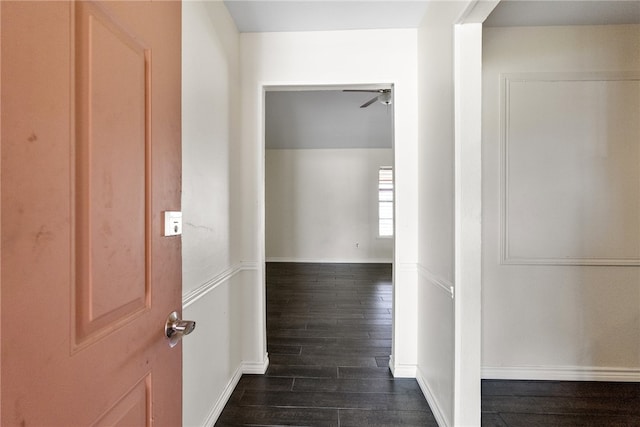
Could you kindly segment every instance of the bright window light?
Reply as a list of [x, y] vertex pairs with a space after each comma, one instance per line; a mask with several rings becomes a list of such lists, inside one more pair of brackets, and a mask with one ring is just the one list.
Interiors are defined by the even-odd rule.
[[392, 167], [380, 167], [378, 177], [378, 212], [379, 222], [378, 233], [380, 237], [389, 237], [393, 236], [393, 199], [394, 195], [393, 186], [393, 172]]

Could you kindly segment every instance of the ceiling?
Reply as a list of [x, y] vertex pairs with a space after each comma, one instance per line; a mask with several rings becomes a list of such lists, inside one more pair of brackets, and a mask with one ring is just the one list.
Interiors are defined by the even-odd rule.
[[[333, 1], [321, 0], [224, 0], [226, 6], [241, 32], [319, 31], [369, 29], [418, 28], [428, 7], [429, 1], [417, 0], [408, 1], [398, 0], [379, 0], [375, 1], [345, 0]], [[602, 1], [586, 0], [502, 0], [484, 24], [490, 26], [596, 25], [640, 23], [640, 0], [606, 0]]]
[[488, 27], [519, 26], [583, 25], [640, 24], [640, 1], [615, 1], [611, 0], [599, 1], [590, 0], [586, 1], [573, 1], [548, 0], [544, 1], [514, 0], [502, 0], [483, 24]]
[[305, 91], [270, 91], [266, 93], [265, 124], [265, 145], [267, 149], [356, 148], [391, 148], [393, 139], [392, 107], [376, 102], [365, 108], [359, 108], [362, 104], [374, 97], [378, 93], [362, 92], [345, 92], [341, 90], [307, 90]]
[[308, 0], [299, 1], [293, 0], [286, 1], [268, 0], [226, 0], [224, 1], [240, 32], [321, 31], [342, 30], [379, 29], [404, 28], [417, 28], [426, 9], [427, 1], [364, 1], [354, 0], [330, 1]]
[[[366, 146], [373, 148], [391, 147], [392, 139], [391, 108], [375, 103], [368, 108], [360, 109], [359, 105], [371, 98], [367, 93], [345, 93], [339, 90], [310, 91], [298, 89], [297, 91], [267, 93], [266, 126], [266, 148], [362, 148]], [[330, 0], [224, 0], [240, 32], [325, 31], [340, 30], [407, 28], [418, 28], [427, 9], [428, 1], [379, 0], [375, 1], [345, 0], [336, 1]], [[640, 23], [640, 0], [617, 1], [613, 0], [598, 1], [594, 0], [502, 0], [484, 23], [490, 27], [514, 26], [579, 25], [595, 25]]]

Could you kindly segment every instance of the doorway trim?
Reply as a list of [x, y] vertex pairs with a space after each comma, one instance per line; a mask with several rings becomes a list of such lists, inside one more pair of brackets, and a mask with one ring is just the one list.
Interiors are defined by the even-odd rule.
[[[260, 84], [259, 89], [261, 93], [260, 102], [260, 154], [258, 175], [260, 180], [258, 187], [259, 194], [258, 267], [259, 280], [261, 284], [262, 302], [259, 316], [262, 344], [266, 362], [265, 371], [268, 364], [266, 325], [266, 225], [266, 167], [265, 163], [266, 149], [266, 93], [273, 91], [309, 91], [355, 89], [370, 89], [393, 88], [395, 97], [396, 82], [374, 83], [337, 83], [333, 84], [319, 83], [311, 83], [307, 84], [279, 82], [279, 83]], [[392, 114], [392, 141], [394, 181], [394, 224], [392, 266], [393, 273], [392, 280], [393, 297], [392, 308], [392, 347], [389, 366], [395, 377], [415, 377], [415, 362], [407, 367], [398, 367], [394, 362], [397, 358], [399, 343], [397, 337], [398, 324], [397, 319], [398, 308], [397, 287], [397, 274], [399, 266], [398, 255], [398, 228], [396, 224], [402, 205], [397, 202], [396, 194], [398, 194], [396, 138], [396, 120], [397, 110], [394, 103]], [[406, 315], [415, 317], [415, 313], [408, 310], [403, 309]], [[415, 321], [411, 326], [415, 331]], [[416, 286], [414, 282], [409, 286]], [[415, 342], [415, 335], [411, 340]], [[404, 332], [402, 336], [408, 336]]]
[[481, 328], [482, 248], [481, 244], [482, 194], [482, 46], [483, 23], [501, 0], [473, 0], [454, 26], [454, 33], [455, 161], [455, 252], [454, 256], [456, 292], [454, 303], [454, 340], [455, 344], [454, 379], [454, 425], [481, 425], [481, 354], [482, 332]]

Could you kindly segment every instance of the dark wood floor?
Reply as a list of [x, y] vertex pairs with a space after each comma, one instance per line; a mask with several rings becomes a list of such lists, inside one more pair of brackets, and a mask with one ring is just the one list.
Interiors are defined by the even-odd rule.
[[640, 383], [551, 381], [518, 381], [482, 380], [482, 426], [545, 427], [549, 426], [560, 427], [578, 426], [589, 427], [640, 427]]
[[392, 307], [391, 266], [387, 264], [309, 264], [267, 263], [267, 337], [270, 365], [265, 376], [247, 375], [242, 377], [216, 425], [286, 425], [369, 426], [378, 425], [433, 426], [437, 425], [416, 381], [412, 379], [393, 379], [388, 367], [391, 350], [391, 311]]
[[[290, 425], [311, 426], [437, 426], [436, 422], [415, 379], [394, 379], [387, 368], [391, 351], [391, 266], [386, 264], [312, 264], [268, 263], [267, 268], [267, 337], [270, 365], [265, 375], [243, 375], [215, 426], [249, 425], [256, 426]], [[640, 384], [509, 381], [482, 381], [482, 426], [640, 426]]]

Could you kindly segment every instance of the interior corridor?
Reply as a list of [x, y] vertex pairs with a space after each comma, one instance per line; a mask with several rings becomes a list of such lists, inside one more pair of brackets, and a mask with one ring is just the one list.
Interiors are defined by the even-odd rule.
[[[436, 421], [415, 379], [393, 379], [388, 367], [392, 329], [392, 272], [390, 264], [333, 264], [267, 263], [267, 336], [270, 365], [265, 375], [243, 375], [215, 426], [261, 425], [352, 426], [437, 426]], [[482, 427], [585, 426], [640, 426], [640, 383], [484, 380], [482, 384]]]
[[391, 350], [392, 316], [392, 270], [390, 264], [335, 264], [267, 263], [267, 339], [270, 364], [266, 375], [244, 375], [236, 388], [215, 426], [242, 425], [289, 425], [368, 426], [377, 425], [438, 426], [415, 379], [393, 379], [388, 366]]

